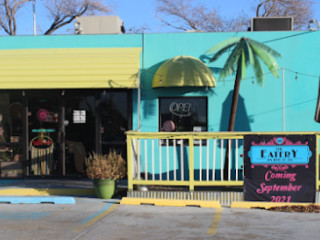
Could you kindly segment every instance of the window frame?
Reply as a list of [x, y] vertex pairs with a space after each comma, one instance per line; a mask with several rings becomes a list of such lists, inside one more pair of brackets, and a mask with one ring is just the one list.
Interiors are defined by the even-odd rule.
[[[208, 97], [206, 96], [177, 96], [169, 97], [171, 96], [166, 96], [164, 97], [158, 97], [158, 131], [160, 132], [164, 132], [160, 130], [162, 129], [161, 128], [163, 123], [161, 121], [161, 100], [164, 99], [201, 99], [205, 100], [205, 106], [206, 104], [205, 111], [205, 126], [206, 130], [202, 132], [207, 132], [208, 130]], [[182, 131], [185, 132], [195, 132], [193, 131]], [[172, 132], [176, 132], [178, 131], [174, 131]]]

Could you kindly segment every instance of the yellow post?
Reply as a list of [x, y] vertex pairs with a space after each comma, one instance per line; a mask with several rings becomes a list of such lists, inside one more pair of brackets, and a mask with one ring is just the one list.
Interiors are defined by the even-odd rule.
[[192, 136], [188, 138], [189, 140], [189, 183], [190, 181], [189, 187], [189, 191], [194, 191], [194, 184], [195, 186], [194, 177], [194, 141], [193, 136]]
[[316, 138], [316, 190], [319, 191], [319, 183], [320, 185], [319, 176], [319, 136], [317, 133]]
[[127, 136], [127, 171], [128, 185], [128, 189], [129, 191], [133, 191], [133, 177], [132, 160], [133, 162], [132, 153], [132, 137], [128, 135]]

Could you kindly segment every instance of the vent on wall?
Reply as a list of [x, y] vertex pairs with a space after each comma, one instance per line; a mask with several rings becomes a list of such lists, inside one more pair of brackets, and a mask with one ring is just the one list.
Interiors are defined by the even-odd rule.
[[292, 17], [256, 17], [251, 19], [251, 31], [292, 31], [293, 29], [293, 24], [294, 18]]
[[121, 34], [125, 32], [123, 24], [123, 21], [117, 16], [84, 16], [86, 17], [80, 16], [82, 17], [76, 17], [74, 25], [75, 34]]

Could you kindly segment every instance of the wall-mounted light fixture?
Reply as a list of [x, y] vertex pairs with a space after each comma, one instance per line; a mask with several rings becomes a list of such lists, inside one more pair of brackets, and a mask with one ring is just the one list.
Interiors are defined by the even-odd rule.
[[309, 31], [315, 31], [320, 30], [320, 24], [318, 20], [314, 19], [313, 19], [309, 21], [308, 27]]

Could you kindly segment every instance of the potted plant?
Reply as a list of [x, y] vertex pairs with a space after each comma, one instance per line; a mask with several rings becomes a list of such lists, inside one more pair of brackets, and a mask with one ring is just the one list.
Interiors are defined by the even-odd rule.
[[116, 187], [116, 180], [123, 178], [126, 174], [126, 163], [122, 156], [115, 151], [117, 150], [110, 150], [109, 154], [100, 154], [94, 153], [90, 154], [85, 160], [86, 172], [89, 178], [93, 180], [94, 187], [97, 197], [105, 199], [111, 198], [114, 194]]

